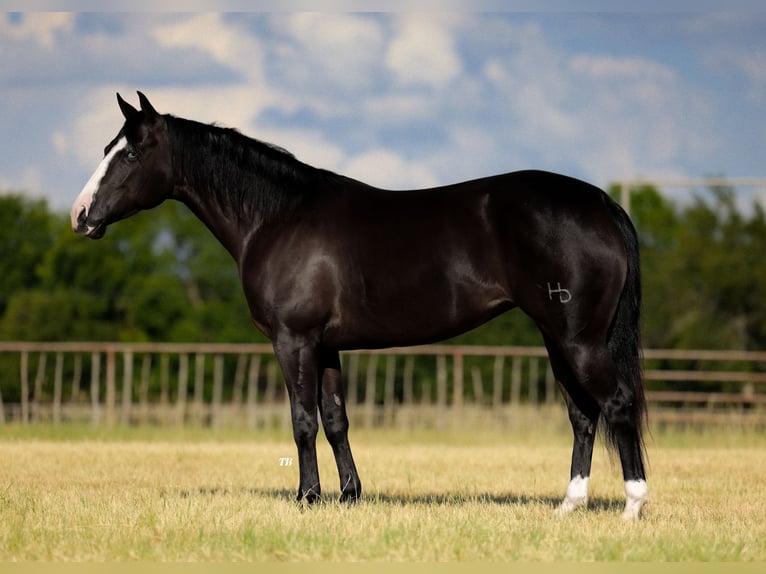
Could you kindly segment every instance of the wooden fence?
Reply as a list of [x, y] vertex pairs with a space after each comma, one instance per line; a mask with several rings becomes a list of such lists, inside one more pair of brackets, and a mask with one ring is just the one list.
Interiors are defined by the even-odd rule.
[[[247, 344], [35, 343], [0, 341], [0, 423], [88, 421], [95, 425], [131, 425], [135, 424], [260, 427], [289, 426], [289, 414], [283, 382], [270, 345]], [[438, 426], [446, 424], [508, 424], [519, 405], [561, 404], [544, 347], [433, 345], [342, 354], [349, 415], [355, 425]], [[693, 423], [730, 422], [766, 425], [766, 352], [645, 350], [645, 376], [653, 421], [663, 423]]]

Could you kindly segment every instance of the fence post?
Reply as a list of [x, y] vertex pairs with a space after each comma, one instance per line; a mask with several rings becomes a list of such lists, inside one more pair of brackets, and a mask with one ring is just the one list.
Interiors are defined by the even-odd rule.
[[90, 387], [91, 409], [91, 417], [92, 425], [96, 426], [100, 424], [101, 416], [100, 399], [99, 394], [100, 388], [100, 354], [97, 352], [93, 352], [91, 356], [91, 376]]
[[232, 391], [231, 406], [232, 413], [234, 413], [238, 419], [242, 410], [243, 404], [244, 383], [247, 367], [248, 355], [243, 353], [238, 355]]
[[82, 356], [79, 352], [74, 355], [71, 398], [69, 402], [74, 405], [78, 404], [80, 400], [81, 389], [80, 389], [82, 374]]
[[28, 352], [22, 350], [20, 360], [21, 408], [21, 419], [22, 425], [26, 425], [29, 420], [29, 393], [28, 370]]
[[195, 371], [193, 409], [193, 419], [196, 426], [202, 425], [204, 414], [204, 389], [205, 367], [205, 361], [206, 357], [204, 353], [198, 352], [195, 357]]
[[459, 409], [463, 406], [464, 394], [464, 363], [462, 351], [456, 350], [453, 353], [453, 398], [452, 403], [455, 408]]
[[36, 422], [40, 422], [40, 401], [42, 398], [43, 387], [47, 363], [47, 353], [41, 352], [38, 359], [38, 366], [35, 378], [34, 389], [31, 406], [32, 414], [32, 419]]
[[176, 406], [176, 425], [181, 426], [185, 423], [188, 391], [189, 361], [189, 356], [185, 353], [179, 354], [178, 385], [178, 390]]
[[437, 387], [436, 392], [436, 402], [438, 407], [441, 408], [446, 405], [447, 388], [447, 367], [446, 358], [443, 354], [436, 357], [436, 383]]
[[502, 403], [503, 385], [503, 378], [505, 359], [502, 355], [497, 355], [495, 358], [493, 370], [493, 390], [492, 407], [500, 407]]
[[129, 426], [132, 407], [133, 375], [133, 352], [127, 349], [123, 354], [123, 378], [122, 395], [121, 418], [121, 425]]
[[483, 383], [481, 370], [477, 365], [471, 368], [471, 374], [473, 398], [473, 404], [481, 406], [484, 404], [483, 389]]
[[358, 402], [358, 382], [359, 360], [359, 353], [352, 353], [349, 358], [349, 364], [348, 368], [346, 401], [349, 406], [354, 407]]
[[167, 415], [166, 411], [169, 404], [169, 383], [170, 379], [169, 366], [169, 354], [163, 353], [160, 358], [160, 404], [162, 408], [162, 414], [163, 418]]
[[387, 357], [385, 381], [384, 392], [384, 418], [385, 424], [393, 424], [395, 417], [395, 385], [396, 363], [396, 355], [391, 354]]
[[139, 391], [139, 417], [142, 422], [146, 423], [149, 419], [149, 391], [151, 372], [152, 355], [147, 353], [142, 357], [141, 380]]
[[366, 377], [365, 398], [364, 408], [365, 416], [365, 427], [373, 427], [375, 405], [376, 383], [377, 372], [378, 354], [372, 354], [368, 356], [368, 361]]
[[257, 385], [260, 371], [261, 355], [256, 355], [251, 358], [248, 373], [247, 404], [247, 425], [249, 429], [254, 429], [257, 425], [256, 411], [257, 395]]
[[403, 400], [404, 404], [409, 406], [414, 403], [414, 355], [406, 355], [403, 371]]
[[[277, 365], [275, 360], [267, 361], [266, 368], [266, 385], [264, 397], [264, 404], [266, 408], [264, 410], [264, 425], [268, 428], [274, 421], [268, 422], [272, 414], [275, 410], [277, 389]], [[286, 421], [279, 421], [281, 427], [286, 428]]]
[[539, 367], [539, 359], [531, 356], [529, 359], [529, 404], [536, 406], [538, 405], [539, 389], [538, 390]]
[[214, 360], [214, 370], [213, 393], [212, 401], [211, 424], [212, 428], [217, 429], [221, 427], [222, 423], [222, 402], [223, 390], [224, 368], [224, 357], [220, 354], [216, 354]]
[[521, 364], [522, 358], [518, 356], [514, 356], [512, 361], [511, 374], [511, 394], [510, 401], [512, 405], [520, 405], [521, 385]]
[[63, 353], [57, 352], [56, 357], [54, 376], [53, 412], [52, 412], [53, 424], [59, 424], [61, 420], [62, 386], [63, 388]]
[[108, 426], [112, 426], [115, 421], [116, 389], [116, 359], [114, 349], [110, 347], [107, 351], [106, 362], [106, 418]]

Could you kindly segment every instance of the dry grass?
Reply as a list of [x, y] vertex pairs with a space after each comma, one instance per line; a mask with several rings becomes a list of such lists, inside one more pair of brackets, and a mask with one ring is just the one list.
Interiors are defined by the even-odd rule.
[[713, 560], [766, 561], [766, 440], [762, 435], [727, 432], [721, 435], [659, 435], [650, 442], [651, 500], [640, 524], [623, 524], [619, 518], [624, 493], [616, 464], [599, 448], [594, 461], [591, 508], [560, 520], [551, 512], [567, 485], [569, 438], [556, 433], [460, 436], [454, 433], [380, 431], [360, 434], [352, 439], [366, 494], [365, 502], [349, 508], [333, 501], [339, 488], [330, 450], [320, 438], [320, 465], [327, 502], [307, 510], [293, 502], [298, 467], [281, 467], [278, 458], [295, 456], [291, 439], [281, 434], [237, 435], [200, 431], [192, 435], [141, 431], [102, 432], [65, 430], [66, 440], [51, 437], [51, 429], [27, 430], [5, 426], [0, 437], [0, 561], [31, 560], [485, 560], [580, 561], [585, 560], [700, 561]]

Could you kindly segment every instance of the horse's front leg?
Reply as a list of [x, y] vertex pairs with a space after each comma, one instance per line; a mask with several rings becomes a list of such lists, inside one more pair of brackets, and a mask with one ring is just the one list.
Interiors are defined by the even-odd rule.
[[316, 450], [316, 437], [318, 430], [317, 403], [318, 389], [318, 376], [317, 345], [308, 341], [301, 337], [285, 336], [278, 338], [274, 344], [275, 353], [282, 369], [290, 402], [293, 433], [298, 453], [300, 479], [297, 500], [304, 500], [311, 504], [320, 498], [321, 493]]

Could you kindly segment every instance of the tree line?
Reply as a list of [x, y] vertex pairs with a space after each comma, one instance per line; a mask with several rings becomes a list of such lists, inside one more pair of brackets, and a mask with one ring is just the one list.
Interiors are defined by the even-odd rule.
[[[203, 225], [183, 206], [172, 201], [113, 226], [98, 244], [72, 233], [68, 215], [50, 208], [45, 200], [9, 193], [0, 194], [0, 340], [81, 341], [120, 341], [266, 342], [251, 322], [234, 262]], [[690, 202], [677, 203], [649, 185], [632, 189], [631, 211], [641, 244], [644, 304], [641, 317], [644, 347], [731, 349], [766, 349], [766, 266], [761, 262], [766, 249], [766, 212], [757, 202], [745, 214], [738, 206], [733, 188], [712, 188], [696, 195]], [[508, 313], [450, 343], [540, 345], [541, 339], [533, 323], [519, 311]], [[608, 190], [616, 197], [618, 188]]]

